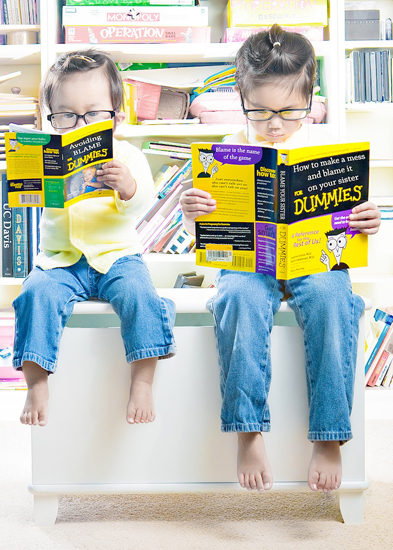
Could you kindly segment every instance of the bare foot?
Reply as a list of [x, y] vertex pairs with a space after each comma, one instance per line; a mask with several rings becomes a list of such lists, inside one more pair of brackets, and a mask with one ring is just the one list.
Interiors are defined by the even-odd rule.
[[152, 386], [157, 359], [158, 358], [154, 357], [138, 361], [133, 363], [131, 369], [131, 375], [132, 379], [126, 417], [128, 423], [133, 424], [146, 423], [153, 422], [155, 418], [154, 404], [153, 399]]
[[238, 477], [240, 485], [244, 488], [261, 491], [271, 489], [273, 482], [273, 478], [269, 462], [266, 453], [265, 446], [262, 434], [258, 432], [244, 433], [246, 432], [238, 432]]
[[34, 383], [28, 387], [27, 395], [25, 405], [20, 417], [21, 424], [45, 426], [47, 424], [48, 416], [48, 397], [49, 397], [47, 376], [46, 378]]
[[342, 466], [340, 446], [340, 441], [315, 441], [313, 444], [313, 451], [308, 473], [308, 483], [311, 490], [316, 491], [320, 489], [325, 492], [336, 490], [340, 487], [342, 475]]

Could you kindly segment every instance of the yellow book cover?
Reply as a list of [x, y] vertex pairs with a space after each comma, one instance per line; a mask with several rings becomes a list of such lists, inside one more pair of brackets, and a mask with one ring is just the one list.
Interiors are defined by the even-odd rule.
[[350, 143], [288, 149], [277, 149], [252, 145], [220, 143], [192, 143], [193, 185], [210, 193], [218, 206], [213, 213], [196, 218], [196, 265], [269, 274], [278, 279], [288, 279], [333, 270], [367, 266], [368, 236], [348, 227], [348, 221], [352, 208], [368, 199], [369, 175], [369, 143]]
[[276, 23], [282, 25], [308, 25], [327, 26], [328, 20], [327, 0], [228, 0], [228, 27], [249, 26], [255, 26], [272, 25]]
[[67, 207], [84, 199], [100, 196], [110, 196], [114, 194], [112, 189], [97, 181], [96, 172], [106, 162], [113, 158], [113, 126], [112, 119], [84, 126], [64, 134], [50, 134], [39, 131], [29, 132], [9, 132], [5, 134], [5, 141], [9, 207], [27, 206], [61, 208]]

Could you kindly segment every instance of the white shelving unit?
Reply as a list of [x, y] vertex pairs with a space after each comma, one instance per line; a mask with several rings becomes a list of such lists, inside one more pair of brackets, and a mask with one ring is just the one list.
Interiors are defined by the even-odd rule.
[[[393, 135], [387, 122], [393, 118], [393, 103], [386, 102], [380, 103], [345, 103], [345, 90], [343, 86], [339, 91], [340, 119], [340, 138], [349, 141], [369, 141], [371, 153], [370, 192], [370, 199], [379, 206], [393, 206]], [[383, 221], [378, 235], [369, 238], [369, 267], [350, 271], [355, 290], [372, 300], [374, 307], [382, 307], [393, 304], [393, 253], [391, 242], [393, 225], [390, 220]], [[372, 49], [388, 49], [393, 55], [393, 41], [381, 40], [373, 40], [345, 41], [345, 2], [341, 0], [338, 3], [338, 24], [339, 50], [338, 69], [344, 83], [345, 80], [345, 59], [353, 50]], [[380, 11], [381, 20], [393, 16], [393, 0], [376, 0], [376, 6]]]

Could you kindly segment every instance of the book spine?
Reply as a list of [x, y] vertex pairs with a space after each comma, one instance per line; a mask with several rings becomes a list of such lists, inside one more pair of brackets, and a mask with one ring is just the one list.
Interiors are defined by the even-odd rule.
[[278, 204], [277, 221], [280, 223], [288, 223], [288, 198], [289, 176], [289, 167], [283, 164], [278, 165], [277, 175], [278, 181], [277, 180], [278, 188]]
[[375, 384], [376, 388], [377, 387], [381, 386], [384, 379], [389, 369], [391, 362], [392, 358], [392, 354], [390, 353], [388, 353], [388, 357], [381, 371]]
[[367, 384], [367, 386], [373, 387], [376, 383], [382, 370], [383, 370], [385, 364], [389, 357], [389, 352], [385, 350], [384, 350]]
[[27, 211], [26, 207], [16, 207], [12, 209], [12, 222], [13, 260], [13, 265], [14, 277], [19, 277], [23, 278], [27, 276], [28, 270], [28, 245], [27, 222]]
[[6, 174], [2, 173], [2, 178], [2, 277], [13, 277], [13, 259], [12, 236], [12, 213], [8, 203], [8, 187], [6, 178]]
[[150, 26], [82, 26], [71, 26], [65, 27], [65, 44], [114, 43], [152, 43], [156, 44], [163, 43], [210, 43], [211, 27], [174, 27], [164, 26], [160, 27]]
[[365, 367], [365, 374], [367, 375], [372, 363], [373, 362], [380, 347], [390, 327], [390, 324], [386, 324], [382, 330], [377, 341], [366, 362]]
[[276, 279], [287, 279], [288, 275], [288, 224], [277, 224], [276, 249]]

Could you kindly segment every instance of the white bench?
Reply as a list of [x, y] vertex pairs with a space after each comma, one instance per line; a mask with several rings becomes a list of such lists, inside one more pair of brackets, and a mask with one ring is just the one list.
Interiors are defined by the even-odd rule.
[[[28, 488], [34, 496], [35, 522], [41, 525], [53, 525], [57, 516], [59, 495], [126, 493], [241, 491], [236, 474], [237, 435], [220, 433], [220, 407], [219, 374], [212, 317], [204, 305], [216, 289], [158, 289], [159, 294], [173, 299], [177, 307], [177, 325], [174, 330], [179, 353], [175, 357], [159, 362], [154, 385], [157, 418], [152, 424], [130, 426], [125, 418], [130, 381], [130, 367], [126, 364], [117, 318], [108, 304], [93, 301], [77, 304], [61, 343], [58, 372], [49, 379], [50, 390], [49, 421], [46, 427], [32, 427], [32, 483]], [[272, 419], [272, 431], [265, 436], [267, 449], [274, 475], [273, 491], [308, 491], [307, 471], [313, 445], [307, 441], [308, 413], [302, 334], [288, 305], [284, 302], [276, 316], [272, 336], [273, 378], [269, 397]], [[343, 480], [339, 493], [342, 516], [346, 523], [363, 523], [363, 493], [368, 485], [365, 475], [364, 394], [364, 315], [361, 320], [352, 425], [355, 438], [342, 448], [343, 464]]]

